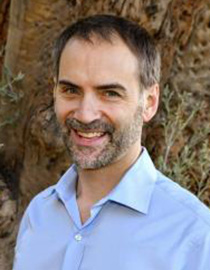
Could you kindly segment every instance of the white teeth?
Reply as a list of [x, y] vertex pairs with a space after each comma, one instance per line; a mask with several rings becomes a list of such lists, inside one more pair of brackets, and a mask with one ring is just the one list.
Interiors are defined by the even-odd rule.
[[103, 135], [103, 133], [101, 132], [97, 132], [85, 133], [77, 131], [78, 135], [79, 135], [86, 138], [90, 138], [99, 137]]

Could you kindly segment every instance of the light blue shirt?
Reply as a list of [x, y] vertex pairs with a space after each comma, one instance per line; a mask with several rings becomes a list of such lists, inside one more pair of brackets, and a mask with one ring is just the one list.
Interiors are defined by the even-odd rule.
[[116, 187], [108, 195], [93, 206], [91, 210], [91, 216], [82, 226], [76, 200], [75, 184], [77, 180], [77, 171], [74, 165], [67, 171], [56, 185], [45, 190], [34, 198], [27, 209], [22, 220], [17, 241], [15, 257], [14, 270], [210, 270], [210, 211], [193, 195], [166, 177], [156, 170], [145, 148], [140, 157], [136, 162], [127, 172]]

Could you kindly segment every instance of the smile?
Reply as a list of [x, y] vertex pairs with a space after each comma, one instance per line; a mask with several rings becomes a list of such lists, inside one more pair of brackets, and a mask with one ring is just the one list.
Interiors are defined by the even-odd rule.
[[84, 132], [76, 131], [77, 134], [82, 137], [87, 138], [91, 138], [89, 139], [100, 137], [104, 135], [106, 133], [100, 132]]
[[107, 142], [108, 142], [109, 138], [108, 134], [106, 132], [92, 131], [83, 132], [73, 129], [72, 130], [71, 134], [72, 138], [72, 139], [76, 145], [90, 147], [95, 147], [103, 144]]

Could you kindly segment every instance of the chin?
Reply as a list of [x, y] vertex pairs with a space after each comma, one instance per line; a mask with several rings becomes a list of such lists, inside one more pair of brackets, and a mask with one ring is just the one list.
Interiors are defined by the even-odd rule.
[[100, 160], [93, 161], [87, 160], [89, 161], [74, 160], [74, 162], [79, 169], [86, 170], [96, 170], [101, 168], [107, 166], [106, 164], [102, 164], [104, 163], [99, 161]]

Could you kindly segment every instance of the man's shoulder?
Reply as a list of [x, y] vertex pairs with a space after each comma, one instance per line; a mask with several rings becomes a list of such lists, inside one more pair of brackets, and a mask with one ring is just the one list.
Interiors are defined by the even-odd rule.
[[56, 185], [51, 185], [53, 186], [50, 186], [46, 188], [36, 195], [36, 197], [45, 198], [49, 197], [55, 190]]
[[201, 224], [209, 230], [210, 228], [210, 209], [203, 203], [192, 193], [164, 175], [158, 171], [157, 176], [158, 174], [156, 185], [156, 197], [164, 204], [164, 208], [173, 211], [181, 216], [182, 212], [184, 217], [189, 220], [194, 221], [194, 223], [198, 223]]
[[30, 202], [28, 206], [29, 211], [32, 208], [43, 205], [43, 202], [47, 200], [46, 199], [50, 197], [55, 191], [55, 185], [51, 185], [53, 186], [50, 186], [46, 188], [33, 197]]
[[77, 174], [77, 173], [74, 166], [70, 166], [68, 170], [64, 173], [57, 183], [53, 185], [48, 187], [42, 191], [37, 194], [30, 202], [26, 210], [27, 213], [31, 218], [41, 216], [45, 214], [50, 211], [56, 211], [59, 202], [62, 201], [65, 203], [66, 198], [72, 194], [73, 194], [74, 190], [75, 181]]

